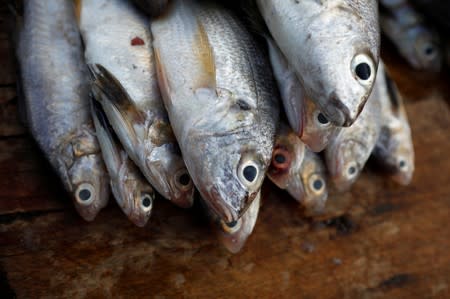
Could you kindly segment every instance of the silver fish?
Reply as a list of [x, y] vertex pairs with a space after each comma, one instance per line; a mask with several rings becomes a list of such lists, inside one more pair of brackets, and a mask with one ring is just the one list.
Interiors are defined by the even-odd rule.
[[280, 0], [255, 0], [271, 34], [290, 64], [296, 72], [307, 96], [314, 101], [331, 122], [338, 126], [350, 126], [356, 119], [360, 113], [371, 91], [376, 74], [379, 56], [379, 48], [380, 44], [377, 1], [373, 0], [364, 1], [348, 0], [327, 0], [323, 1], [309, 0], [292, 1]]
[[293, 69], [292, 69], [274, 41], [270, 38], [266, 38], [269, 46], [269, 54], [274, 74], [281, 96], [289, 123], [293, 130], [310, 149], [315, 152], [321, 152], [327, 145], [331, 136], [341, 129], [332, 124], [322, 112], [318, 108], [314, 102], [307, 98], [303, 88]]
[[426, 26], [423, 19], [413, 7], [405, 0], [379, 0], [383, 9], [380, 10], [380, 24], [382, 30], [395, 45], [403, 57], [415, 68], [419, 70], [424, 70], [436, 72], [440, 70], [442, 61], [442, 54], [439, 45], [439, 39], [436, 33]]
[[156, 72], [149, 21], [130, 2], [123, 0], [83, 0], [81, 3], [79, 20], [81, 31], [85, 45], [85, 56], [88, 63], [94, 65], [91, 69], [96, 80], [93, 89], [102, 95], [96, 98], [101, 102], [108, 119], [122, 144], [130, 157], [136, 164], [153, 187], [164, 197], [181, 207], [192, 207], [194, 187], [181, 155], [170, 125], [157, 84]]
[[117, 139], [114, 135], [100, 104], [94, 99], [91, 108], [97, 136], [99, 141], [105, 163], [109, 174], [111, 190], [117, 202], [122, 210], [135, 225], [142, 227], [147, 223], [152, 211], [155, 195], [152, 188], [140, 172], [136, 165], [129, 159], [127, 154]]
[[[381, 126], [380, 121], [381, 105], [377, 95], [378, 84], [375, 84], [374, 90], [370, 96], [368, 101], [361, 114], [356, 121], [351, 127], [341, 129], [339, 133], [332, 138], [328, 146], [325, 150], [325, 156], [326, 164], [332, 180], [335, 186], [338, 191], [347, 191], [356, 180], [367, 161], [377, 141], [380, 134]], [[376, 78], [380, 77], [379, 72]]]
[[259, 192], [270, 160], [279, 110], [277, 93], [268, 60], [240, 21], [228, 11], [210, 3], [179, 0], [174, 2], [169, 11], [164, 17], [153, 21], [151, 27], [154, 38], [154, 46], [157, 62], [159, 81], [170, 120], [192, 178], [206, 203], [215, 215], [227, 223], [237, 221], [247, 209]]
[[319, 156], [307, 148], [294, 132], [286, 126], [280, 126], [276, 139], [271, 165], [267, 173], [270, 180], [276, 184], [279, 188], [287, 190], [291, 196], [302, 204], [308, 211], [319, 212], [324, 208], [328, 195], [326, 184], [326, 171], [323, 163]]
[[21, 78], [27, 118], [33, 136], [62, 181], [67, 191], [72, 194], [76, 209], [85, 220], [91, 221], [107, 203], [109, 197], [108, 178], [94, 130], [89, 110], [89, 90], [88, 73], [83, 57], [83, 51], [74, 13], [72, 1], [67, 0], [24, 0], [24, 23], [20, 33], [17, 54], [21, 72]]
[[169, 4], [169, 0], [135, 0], [131, 1], [133, 2], [142, 10], [152, 17], [156, 17], [164, 13], [164, 12], [167, 8]]
[[220, 228], [216, 229], [219, 239], [226, 249], [232, 253], [238, 253], [243, 247], [248, 238], [251, 234], [254, 228], [259, 213], [261, 192], [259, 192], [254, 199], [247, 210], [240, 219], [232, 223], [226, 223], [220, 220]]
[[414, 170], [414, 151], [410, 127], [402, 98], [395, 84], [391, 79], [386, 71], [382, 63], [380, 61], [379, 74], [376, 84], [379, 85], [377, 95], [381, 103], [381, 109], [382, 125], [380, 135], [372, 154], [375, 158], [390, 174], [395, 181], [402, 185], [407, 185], [411, 182]]

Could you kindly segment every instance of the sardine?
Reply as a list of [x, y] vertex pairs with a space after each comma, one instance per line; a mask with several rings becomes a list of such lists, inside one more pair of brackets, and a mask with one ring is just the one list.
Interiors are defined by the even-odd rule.
[[382, 30], [386, 35], [395, 45], [403, 57], [415, 68], [419, 70], [424, 70], [437, 72], [441, 69], [442, 55], [439, 45], [439, 38], [435, 32], [428, 28], [423, 19], [415, 9], [405, 0], [380, 0], [381, 7], [380, 12], [380, 24]]
[[395, 84], [389, 76], [381, 62], [380, 61], [379, 71], [380, 75], [377, 77], [378, 93], [377, 95], [381, 103], [381, 109], [382, 125], [380, 135], [372, 154], [378, 163], [384, 167], [395, 181], [402, 185], [407, 185], [411, 182], [414, 170], [414, 151], [410, 127], [402, 98]]
[[212, 3], [179, 0], [174, 2], [169, 11], [164, 17], [153, 21], [151, 26], [154, 39], [154, 47], [157, 60], [158, 76], [166, 108], [190, 174], [203, 199], [216, 216], [228, 223], [238, 220], [247, 209], [260, 190], [271, 156], [279, 110], [277, 92], [268, 60], [258, 45], [239, 20], [228, 11]]
[[33, 136], [62, 181], [67, 191], [72, 194], [76, 209], [85, 220], [91, 221], [107, 203], [109, 196], [108, 177], [103, 161], [90, 114], [88, 73], [83, 57], [83, 51], [72, 2], [68, 0], [24, 0], [24, 23], [20, 33], [17, 53], [21, 74], [21, 84], [23, 91], [27, 120]]
[[364, 1], [348, 0], [327, 0], [323, 1], [309, 0], [292, 1], [280, 0], [255, 0], [271, 34], [290, 64], [296, 72], [307, 96], [316, 103], [319, 108], [331, 122], [338, 126], [349, 126], [354, 123], [361, 111], [372, 89], [376, 74], [379, 57], [379, 49], [380, 43], [377, 1], [373, 0]]
[[169, 0], [135, 0], [131, 1], [134, 2], [137, 6], [151, 17], [155, 17], [159, 16], [164, 13], [167, 8], [169, 4]]
[[258, 215], [260, 206], [260, 202], [261, 192], [259, 192], [254, 199], [247, 210], [242, 216], [241, 218], [236, 221], [231, 223], [226, 223], [220, 220], [220, 227], [216, 229], [219, 239], [226, 249], [232, 253], [238, 253], [243, 247], [248, 238], [252, 233], [257, 220]]
[[124, 0], [81, 0], [79, 23], [86, 49], [85, 54], [87, 62], [93, 65], [91, 69], [95, 80], [93, 89], [102, 95], [97, 98], [101, 103], [109, 121], [129, 156], [136, 164], [153, 187], [164, 197], [181, 207], [192, 207], [194, 187], [181, 155], [170, 125], [157, 84], [155, 61], [153, 52], [149, 20], [130, 3]]
[[155, 195], [152, 188], [140, 172], [136, 165], [129, 159], [127, 154], [114, 134], [100, 105], [97, 101], [93, 100], [91, 108], [97, 136], [102, 152], [103, 157], [109, 174], [111, 190], [118, 204], [122, 210], [133, 223], [140, 227], [144, 227], [151, 215]]
[[271, 181], [280, 188], [288, 191], [290, 195], [304, 206], [307, 211], [318, 212], [324, 208], [328, 195], [326, 183], [326, 170], [324, 165], [319, 156], [307, 148], [303, 142], [299, 139], [293, 131], [285, 126], [281, 126], [277, 134], [271, 165], [267, 173]]
[[304, 143], [314, 152], [321, 152], [327, 145], [331, 136], [335, 134], [341, 128], [332, 124], [327, 118], [311, 100], [306, 97], [304, 89], [301, 84], [294, 71], [276, 44], [270, 37], [266, 37], [268, 45], [270, 59], [275, 77], [285, 109], [285, 112], [291, 127]]
[[[378, 96], [378, 84], [376, 83], [373, 91], [369, 98], [365, 107], [355, 123], [350, 127], [341, 129], [339, 133], [332, 137], [331, 141], [325, 151], [325, 158], [327, 167], [332, 180], [335, 186], [338, 191], [347, 191], [356, 180], [362, 170], [374, 148], [380, 134], [381, 126], [380, 120], [381, 106]], [[377, 79], [384, 75], [377, 73]]]

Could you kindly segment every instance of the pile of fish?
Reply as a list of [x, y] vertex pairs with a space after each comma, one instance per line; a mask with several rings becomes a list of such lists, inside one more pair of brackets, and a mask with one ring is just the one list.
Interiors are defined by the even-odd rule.
[[411, 133], [402, 99], [379, 58], [380, 37], [377, 1], [249, 0], [230, 9], [215, 1], [176, 0], [170, 1], [82, 0], [27, 0], [24, 4], [17, 49], [21, 80], [21, 91], [26, 121], [35, 139], [73, 198], [76, 209], [84, 219], [91, 221], [107, 203], [111, 192], [122, 210], [134, 224], [144, 226], [151, 215], [156, 193], [182, 208], [192, 207], [195, 189], [199, 191], [199, 198], [226, 248], [233, 252], [239, 251], [254, 228], [260, 205], [262, 184], [266, 176], [280, 188], [288, 191], [306, 210], [320, 212], [326, 204], [329, 189], [343, 192], [351, 187], [371, 155], [395, 181], [406, 186], [411, 180], [414, 167], [414, 157]]

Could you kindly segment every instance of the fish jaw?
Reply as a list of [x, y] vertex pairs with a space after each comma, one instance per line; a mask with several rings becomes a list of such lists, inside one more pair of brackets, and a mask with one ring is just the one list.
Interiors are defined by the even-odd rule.
[[261, 193], [259, 191], [257, 195], [247, 210], [232, 228], [228, 224], [221, 222], [221, 226], [218, 230], [218, 235], [220, 240], [223, 245], [229, 252], [234, 253], [238, 253], [243, 247], [248, 238], [252, 232], [256, 223], [257, 218], [260, 206]]
[[101, 209], [106, 206], [109, 198], [109, 178], [100, 153], [96, 154], [91, 154], [82, 156], [76, 159], [68, 172], [68, 177], [70, 181], [70, 187], [69, 191], [72, 195], [74, 200], [75, 206], [79, 214], [87, 221], [92, 221]]

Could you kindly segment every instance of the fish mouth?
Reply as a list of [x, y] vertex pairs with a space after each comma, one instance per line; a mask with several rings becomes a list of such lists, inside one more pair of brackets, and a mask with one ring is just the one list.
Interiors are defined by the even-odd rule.
[[345, 105], [343, 100], [334, 92], [329, 96], [328, 103], [326, 108], [323, 112], [335, 126], [342, 127], [350, 127], [356, 120], [360, 114], [367, 100], [367, 98], [357, 102], [361, 103], [355, 109], [351, 109], [346, 105]]

